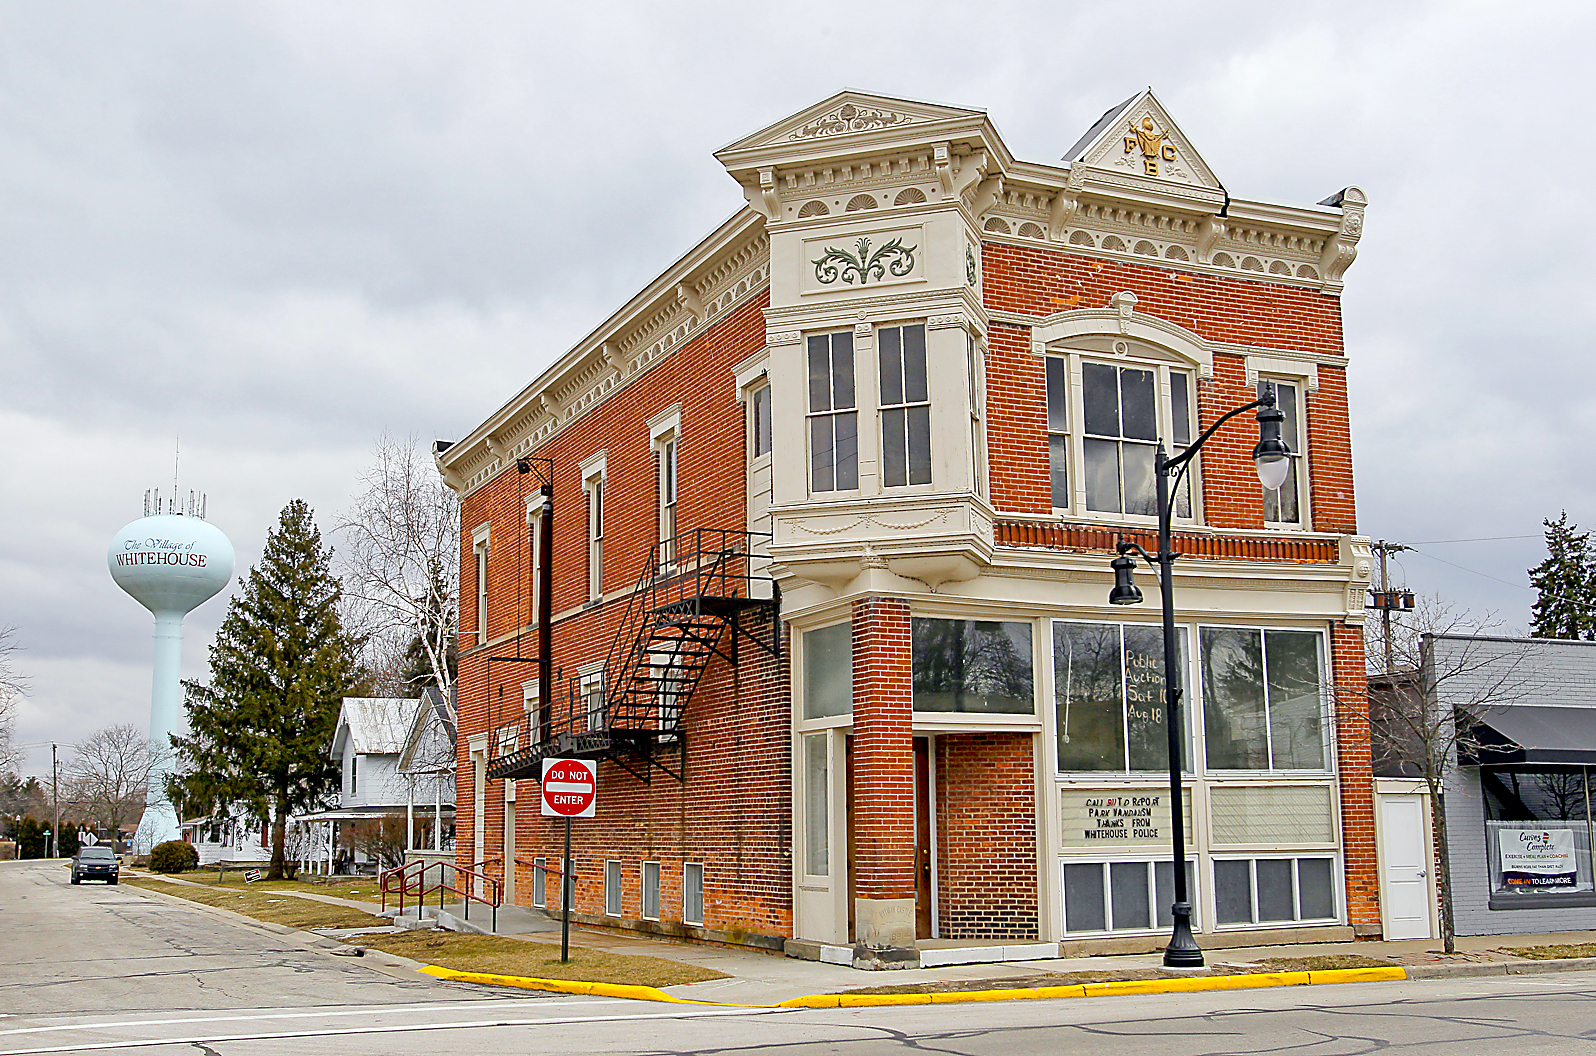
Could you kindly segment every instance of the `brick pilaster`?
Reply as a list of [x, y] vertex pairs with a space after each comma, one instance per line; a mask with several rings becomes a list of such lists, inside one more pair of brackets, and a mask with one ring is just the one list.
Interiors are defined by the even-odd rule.
[[852, 618], [854, 721], [853, 758], [855, 861], [855, 895], [860, 899], [915, 899], [914, 793], [915, 783], [912, 732], [912, 704], [910, 614], [907, 601], [888, 598], [870, 598], [854, 602]]

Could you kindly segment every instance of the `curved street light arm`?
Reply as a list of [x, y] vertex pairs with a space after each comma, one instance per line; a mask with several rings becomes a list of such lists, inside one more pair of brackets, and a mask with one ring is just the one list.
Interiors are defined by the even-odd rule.
[[1231, 410], [1219, 418], [1179, 455], [1164, 460], [1164, 466], [1166, 470], [1172, 467], [1180, 467], [1171, 483], [1171, 494], [1177, 493], [1182, 479], [1186, 474], [1192, 459], [1206, 441], [1226, 422], [1243, 413], [1260, 407], [1276, 405], [1272, 384], [1265, 395], [1254, 401]]

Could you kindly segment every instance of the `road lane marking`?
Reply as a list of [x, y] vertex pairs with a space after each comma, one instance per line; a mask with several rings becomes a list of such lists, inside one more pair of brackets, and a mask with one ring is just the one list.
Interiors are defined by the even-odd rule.
[[281, 1012], [265, 1011], [255, 1014], [192, 1017], [177, 1019], [149, 1019], [76, 1023], [0, 1030], [0, 1037], [30, 1034], [142, 1026], [147, 1027], [188, 1024], [367, 1015], [446, 1010], [479, 1007], [495, 1009], [536, 1007], [541, 1008], [606, 1005], [628, 1005], [632, 1003], [621, 999], [593, 998], [588, 1000], [509, 999], [504, 1001], [490, 1000], [454, 1002], [438, 1002], [426, 1004], [296, 1012]]
[[55, 1053], [71, 1053], [169, 1045], [220, 1044], [233, 1042], [416, 1032], [420, 1031], [496, 1029], [509, 1027], [619, 1022], [781, 1014], [790, 1011], [783, 1009], [718, 1009], [687, 1012], [607, 1016], [513, 1019], [473, 1022], [430, 1023], [248, 1034], [130, 1039], [126, 1040], [33, 1048], [0, 1050], [0, 1056], [42, 1056]]

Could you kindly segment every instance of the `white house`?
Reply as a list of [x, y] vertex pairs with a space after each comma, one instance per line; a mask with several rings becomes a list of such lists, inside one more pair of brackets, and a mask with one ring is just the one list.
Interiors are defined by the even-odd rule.
[[415, 713], [398, 761], [398, 770], [407, 787], [406, 848], [411, 851], [429, 847], [433, 852], [452, 851], [454, 840], [456, 741], [457, 724], [452, 692], [447, 698], [436, 689], [427, 689]]
[[400, 772], [400, 762], [423, 701], [415, 698], [345, 698], [328, 754], [340, 764], [340, 788], [334, 802], [325, 809], [296, 817], [296, 826], [303, 834], [299, 849], [304, 869], [333, 872], [341, 859], [354, 868], [373, 867], [366, 852], [350, 849], [341, 856], [338, 848], [340, 828], [354, 823], [389, 818], [397, 822], [406, 818], [413, 793], [414, 779]]

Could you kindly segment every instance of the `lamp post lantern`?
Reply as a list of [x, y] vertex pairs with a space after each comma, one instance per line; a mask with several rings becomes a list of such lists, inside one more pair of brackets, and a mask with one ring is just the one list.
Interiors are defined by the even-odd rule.
[[1130, 555], [1137, 554], [1158, 571], [1162, 612], [1162, 626], [1173, 853], [1172, 935], [1162, 962], [1170, 968], [1200, 968], [1205, 962], [1191, 931], [1191, 915], [1186, 868], [1182, 773], [1183, 717], [1180, 660], [1174, 617], [1173, 590], [1173, 561], [1180, 555], [1173, 552], [1170, 496], [1201, 446], [1228, 420], [1255, 408], [1260, 437], [1252, 455], [1261, 484], [1272, 491], [1281, 488], [1291, 469], [1290, 451], [1280, 436], [1284, 415], [1277, 406], [1273, 386], [1265, 382], [1259, 399], [1225, 413], [1185, 450], [1170, 459], [1160, 441], [1155, 456], [1158, 552], [1150, 555], [1140, 544], [1120, 539], [1111, 566], [1115, 577], [1108, 601], [1115, 605], [1139, 605], [1144, 597], [1134, 582], [1135, 560]]

